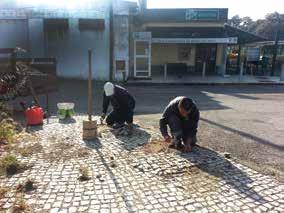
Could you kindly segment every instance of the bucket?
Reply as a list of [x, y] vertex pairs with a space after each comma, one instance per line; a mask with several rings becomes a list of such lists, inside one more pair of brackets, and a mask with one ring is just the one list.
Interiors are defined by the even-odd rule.
[[83, 121], [83, 140], [93, 140], [97, 138], [97, 121]]
[[68, 117], [72, 117], [75, 114], [74, 109], [75, 104], [73, 103], [59, 103], [57, 104], [58, 110], [58, 112], [57, 112], [59, 119], [64, 119]]

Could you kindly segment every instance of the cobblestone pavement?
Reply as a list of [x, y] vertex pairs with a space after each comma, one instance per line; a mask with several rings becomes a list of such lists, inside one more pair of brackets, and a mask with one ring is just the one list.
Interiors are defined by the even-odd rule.
[[[43, 148], [29, 157], [22, 157], [18, 155], [20, 161], [32, 166], [30, 169], [7, 178], [1, 177], [0, 182], [0, 187], [7, 187], [11, 189], [0, 202], [0, 206], [5, 212], [12, 208], [16, 199], [15, 187], [29, 178], [33, 179], [37, 187], [34, 191], [28, 192], [22, 195], [32, 212], [179, 212], [284, 212], [284, 185], [269, 177], [263, 175], [232, 160], [226, 159], [221, 155], [205, 148], [195, 147], [193, 153], [186, 154], [170, 152], [148, 153], [143, 149], [143, 145], [149, 142], [151, 137], [155, 137], [155, 133], [146, 128], [136, 127], [132, 137], [117, 136], [106, 129], [102, 131], [97, 141], [85, 141], [81, 140], [82, 120], [87, 117], [76, 116], [74, 122], [59, 123], [57, 119], [52, 118], [40, 129], [31, 129], [31, 131]], [[82, 165], [88, 168], [90, 175], [90, 179], [86, 181], [79, 181], [80, 174], [79, 170]], [[27, 143], [23, 138], [23, 143]]]

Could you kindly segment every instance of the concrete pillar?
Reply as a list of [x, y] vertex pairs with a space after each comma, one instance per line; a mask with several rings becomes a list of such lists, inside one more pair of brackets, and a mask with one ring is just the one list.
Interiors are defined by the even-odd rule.
[[45, 47], [44, 38], [43, 19], [28, 19], [28, 40], [30, 53], [31, 57], [44, 57], [45, 55], [45, 51], [44, 53]]
[[217, 73], [220, 75], [225, 75], [226, 73], [226, 68], [227, 54], [226, 56], [227, 52], [227, 44], [218, 44], [217, 47], [216, 64], [217, 69]]

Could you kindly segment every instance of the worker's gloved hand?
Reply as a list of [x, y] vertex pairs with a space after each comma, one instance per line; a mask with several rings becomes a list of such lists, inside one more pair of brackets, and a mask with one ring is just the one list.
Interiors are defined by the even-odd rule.
[[172, 142], [171, 141], [171, 137], [169, 135], [165, 135], [164, 138], [164, 140], [168, 143]]
[[105, 113], [102, 113], [100, 120], [103, 121], [105, 119], [106, 115]]

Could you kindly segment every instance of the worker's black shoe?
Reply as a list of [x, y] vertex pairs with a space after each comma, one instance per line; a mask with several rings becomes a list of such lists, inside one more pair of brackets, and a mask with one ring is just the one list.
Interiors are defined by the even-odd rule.
[[175, 149], [176, 146], [175, 143], [172, 142], [169, 146], [169, 148], [174, 149]]
[[181, 141], [178, 141], [176, 145], [176, 149], [181, 150], [185, 149], [184, 148], [184, 146]]

